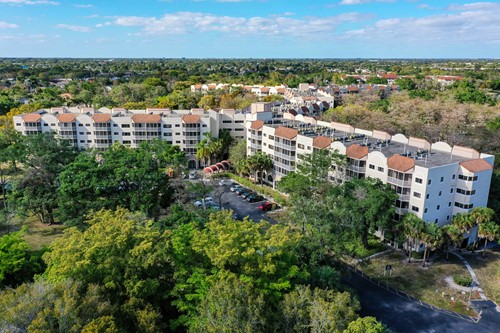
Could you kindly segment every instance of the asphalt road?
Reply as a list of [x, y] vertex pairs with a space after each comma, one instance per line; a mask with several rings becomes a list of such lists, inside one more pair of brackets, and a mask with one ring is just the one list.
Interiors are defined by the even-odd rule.
[[471, 320], [462, 319], [426, 307], [390, 292], [385, 289], [374, 284], [354, 273], [351, 273], [342, 279], [344, 283], [355, 290], [359, 296], [362, 308], [361, 313], [362, 316], [373, 316], [386, 325], [395, 332], [406, 333], [476, 333], [500, 333], [500, 313], [496, 311], [492, 302], [484, 302], [478, 301], [473, 303], [473, 306], [484, 307], [480, 321], [476, 324]]

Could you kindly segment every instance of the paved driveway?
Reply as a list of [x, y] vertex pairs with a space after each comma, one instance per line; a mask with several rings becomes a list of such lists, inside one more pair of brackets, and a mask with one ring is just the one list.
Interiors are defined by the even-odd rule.
[[382, 322], [395, 332], [408, 333], [490, 333], [500, 333], [500, 314], [490, 306], [484, 310], [481, 320], [477, 323], [471, 320], [458, 318], [426, 307], [390, 292], [385, 289], [374, 284], [354, 273], [351, 273], [343, 277], [342, 281], [347, 285], [355, 290], [359, 296], [362, 308], [361, 313], [362, 316], [373, 316]]

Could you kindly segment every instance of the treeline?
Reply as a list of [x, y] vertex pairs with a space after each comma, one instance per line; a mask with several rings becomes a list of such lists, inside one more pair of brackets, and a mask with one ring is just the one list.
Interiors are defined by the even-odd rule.
[[5, 219], [11, 219], [14, 213], [21, 217], [36, 215], [44, 223], [64, 223], [70, 227], [42, 253], [32, 254], [23, 236], [24, 230], [9, 233], [0, 237], [0, 297], [0, 330], [16, 332], [179, 332], [183, 331], [202, 332], [385, 332], [385, 328], [372, 317], [359, 318], [359, 301], [340, 285], [336, 253], [327, 247], [310, 247], [312, 238], [293, 225], [272, 225], [264, 221], [234, 220], [231, 212], [225, 211], [210, 215], [206, 210], [195, 207], [191, 202], [197, 195], [184, 186], [185, 182], [177, 177], [186, 163], [184, 153], [162, 141], [143, 143], [137, 150], [115, 145], [104, 151], [77, 152], [67, 143], [49, 133], [24, 137], [17, 143], [20, 153], [15, 161], [5, 161], [22, 170], [17, 180], [12, 180], [8, 192], [7, 208], [2, 210]]

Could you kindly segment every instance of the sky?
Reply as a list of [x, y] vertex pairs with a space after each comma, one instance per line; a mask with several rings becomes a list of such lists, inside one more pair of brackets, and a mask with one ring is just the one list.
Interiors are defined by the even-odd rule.
[[500, 58], [500, 1], [478, 2], [454, 0], [233, 0], [93, 0], [86, 1], [42, 0], [0, 0], [0, 57], [145, 58], [403, 58]]

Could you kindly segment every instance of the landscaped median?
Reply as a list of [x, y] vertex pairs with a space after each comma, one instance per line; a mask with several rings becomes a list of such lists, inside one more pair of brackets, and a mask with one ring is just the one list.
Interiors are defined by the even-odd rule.
[[247, 178], [241, 177], [233, 173], [227, 172], [222, 174], [231, 178], [239, 183], [244, 186], [248, 188], [264, 195], [273, 198], [273, 200], [281, 206], [287, 206], [287, 197], [283, 194], [269, 187], [255, 184]]
[[[357, 266], [362, 272], [393, 288], [400, 290], [422, 301], [440, 308], [468, 315], [474, 316], [477, 314], [468, 308], [469, 292], [464, 291], [452, 288], [446, 281], [446, 277], [461, 276], [468, 276], [469, 273], [460, 260], [450, 254], [448, 262], [442, 257], [437, 257], [427, 264], [428, 267], [423, 268], [421, 260], [414, 261], [414, 258], [410, 264], [402, 251], [395, 250], [388, 253], [369, 260], [363, 261]], [[472, 292], [470, 296], [473, 300], [479, 298], [478, 292]], [[390, 267], [392, 270], [385, 270]]]

